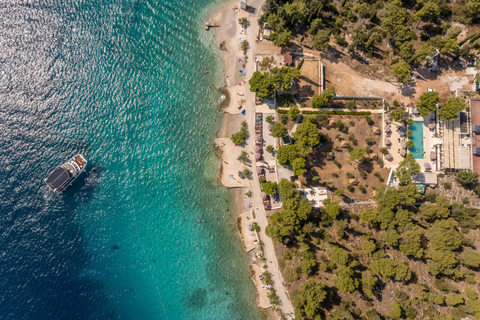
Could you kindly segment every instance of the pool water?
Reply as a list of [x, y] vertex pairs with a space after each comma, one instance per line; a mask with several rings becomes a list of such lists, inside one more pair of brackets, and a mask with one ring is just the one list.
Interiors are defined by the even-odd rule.
[[424, 158], [423, 153], [423, 121], [416, 121], [408, 128], [412, 131], [412, 135], [410, 138], [414, 143], [414, 147], [410, 149], [410, 151], [415, 159], [422, 159]]

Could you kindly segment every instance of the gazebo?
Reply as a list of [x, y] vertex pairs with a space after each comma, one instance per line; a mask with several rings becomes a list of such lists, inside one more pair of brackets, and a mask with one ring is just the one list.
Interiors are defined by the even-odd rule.
[[261, 148], [259, 145], [255, 145], [254, 150], [256, 151], [254, 152], [259, 152]]
[[435, 123], [433, 122], [428, 124], [428, 128], [432, 130], [435, 128]]
[[437, 155], [436, 152], [432, 151], [430, 154], [430, 159], [432, 160], [436, 160], [437, 159]]
[[384, 129], [384, 131], [388, 133], [391, 132], [391, 129], [389, 125], [386, 125]]
[[393, 157], [390, 153], [386, 155], [385, 158], [390, 161], [393, 160]]
[[424, 162], [424, 168], [427, 170], [431, 170], [431, 168], [430, 163], [426, 162], [425, 164]]
[[401, 147], [404, 149], [406, 149], [406, 141], [402, 141], [401, 143]]
[[399, 152], [402, 157], [405, 157], [406, 155], [406, 150], [405, 149], [401, 149], [400, 152]]
[[259, 175], [260, 174], [263, 172], [263, 167], [259, 166], [256, 167], [256, 171]]
[[391, 143], [390, 139], [388, 137], [387, 139], [386, 137], [385, 142], [386, 145], [390, 145]]
[[412, 110], [412, 111], [414, 114], [418, 114], [419, 113], [419, 109], [417, 107], [413, 107]]
[[261, 158], [261, 154], [257, 153], [255, 153], [255, 157], [256, 161], [259, 161]]

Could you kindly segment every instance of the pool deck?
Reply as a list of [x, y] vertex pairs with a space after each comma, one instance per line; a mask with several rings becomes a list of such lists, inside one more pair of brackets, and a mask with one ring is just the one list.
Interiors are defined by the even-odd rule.
[[[424, 118], [420, 116], [412, 115], [411, 119], [416, 122], [420, 120], [423, 124], [423, 147], [425, 154], [423, 159], [414, 159], [420, 164], [422, 173], [425, 171], [425, 163], [430, 163], [432, 173], [441, 170], [437, 165], [437, 161], [433, 161], [429, 158], [432, 151], [436, 151], [438, 145], [441, 145], [444, 141], [440, 138], [434, 136], [437, 131], [437, 128], [431, 130], [427, 127], [434, 115], [432, 114]], [[388, 148], [393, 157], [393, 161], [385, 161], [385, 166], [388, 168], [396, 168], [400, 162], [404, 159], [400, 154], [402, 138], [397, 129], [403, 125], [398, 122], [392, 122], [390, 125], [392, 129], [390, 136], [391, 146]]]

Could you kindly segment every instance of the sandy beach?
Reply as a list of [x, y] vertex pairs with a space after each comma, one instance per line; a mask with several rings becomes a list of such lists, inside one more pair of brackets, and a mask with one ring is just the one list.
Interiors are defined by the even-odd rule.
[[[260, 195], [261, 191], [258, 177], [255, 171], [256, 165], [264, 165], [263, 161], [255, 161], [254, 155], [255, 137], [254, 129], [255, 125], [255, 112], [264, 112], [265, 106], [256, 109], [254, 102], [254, 95], [249, 89], [248, 80], [255, 71], [257, 52], [257, 45], [261, 45], [258, 50], [262, 53], [280, 52], [280, 48], [276, 47], [270, 42], [257, 42], [257, 36], [259, 29], [257, 21], [262, 12], [261, 7], [264, 1], [255, 0], [249, 3], [255, 12], [240, 10], [240, 1], [229, 1], [219, 6], [206, 21], [220, 26], [209, 31], [215, 33], [215, 37], [218, 47], [224, 40], [226, 49], [223, 51], [225, 79], [226, 86], [220, 90], [227, 93], [228, 101], [222, 104], [222, 109], [225, 114], [218, 138], [216, 143], [222, 151], [221, 182], [228, 187], [237, 188], [235, 194], [236, 198], [239, 227], [246, 251], [252, 251], [257, 257], [258, 251], [257, 245], [253, 242], [258, 238], [263, 244], [264, 263], [257, 258], [255, 262], [251, 267], [254, 272], [252, 278], [255, 282], [258, 294], [257, 299], [257, 305], [261, 308], [267, 308], [272, 307], [268, 300], [268, 292], [259, 280], [259, 275], [263, 272], [271, 273], [273, 284], [280, 301], [278, 308], [289, 319], [293, 319], [293, 306], [284, 286], [284, 282], [276, 259], [272, 240], [265, 235], [265, 229], [268, 224], [267, 216]], [[230, 139], [231, 135], [239, 130], [242, 121], [247, 121], [247, 139], [244, 144], [235, 146]], [[253, 237], [247, 228], [251, 220], [245, 220], [247, 216], [259, 225], [260, 231]], [[252, 172], [252, 179], [242, 179], [238, 176], [238, 172], [246, 168]], [[249, 161], [244, 164], [236, 159], [243, 151], [247, 152]], [[239, 24], [239, 19], [245, 17], [250, 21], [246, 29]], [[248, 40], [249, 45], [245, 54], [241, 49], [240, 43], [244, 40]], [[246, 191], [252, 191], [252, 198], [245, 195]], [[275, 312], [271, 312], [272, 317], [280, 318]]]

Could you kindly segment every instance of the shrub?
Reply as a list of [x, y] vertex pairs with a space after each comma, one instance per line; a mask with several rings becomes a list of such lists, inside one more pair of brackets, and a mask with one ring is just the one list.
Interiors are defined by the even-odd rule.
[[381, 181], [383, 181], [384, 180], [382, 176], [379, 172], [376, 172], [374, 175]]
[[272, 116], [267, 116], [265, 120], [266, 120], [267, 123], [272, 123], [274, 121], [274, 117]]
[[444, 182], [443, 185], [444, 188], [448, 190], [450, 190], [452, 188], [452, 184], [449, 182]]
[[354, 191], [354, 187], [352, 185], [348, 185], [347, 188], [350, 192], [353, 192]]
[[378, 159], [377, 162], [378, 165], [383, 168], [384, 162], [382, 159]]
[[335, 165], [339, 168], [341, 167], [340, 163], [335, 159], [333, 161]]
[[370, 144], [370, 146], [375, 144], [376, 142], [376, 140], [372, 138], [366, 138], [365, 141], [369, 146]]
[[266, 148], [266, 151], [270, 153], [274, 152], [274, 147], [272, 145], [268, 145]]
[[354, 175], [353, 174], [349, 172], [349, 173], [346, 174], [349, 179], [350, 179], [354, 178]]
[[320, 176], [314, 176], [313, 178], [312, 176], [312, 181], [317, 181], [321, 179]]
[[478, 298], [478, 294], [477, 293], [474, 289], [468, 288], [466, 288], [465, 291], [466, 294], [469, 299], [476, 300]]
[[385, 155], [387, 155], [389, 152], [387, 148], [384, 147], [380, 149], [380, 152]]
[[287, 260], [291, 260], [292, 258], [290, 253], [288, 252], [287, 251], [284, 255], [284, 259]]
[[371, 117], [370, 118], [370, 113], [368, 114], [364, 116], [366, 117], [364, 117], [367, 123], [368, 125], [369, 123], [369, 125], [373, 123], [373, 121]]
[[285, 114], [281, 116], [281, 122], [282, 124], [286, 124], [287, 122], [289, 117], [287, 117], [289, 116]]
[[362, 170], [360, 173], [360, 176], [364, 179], [368, 178], [367, 177], [367, 173], [366, 172]]

